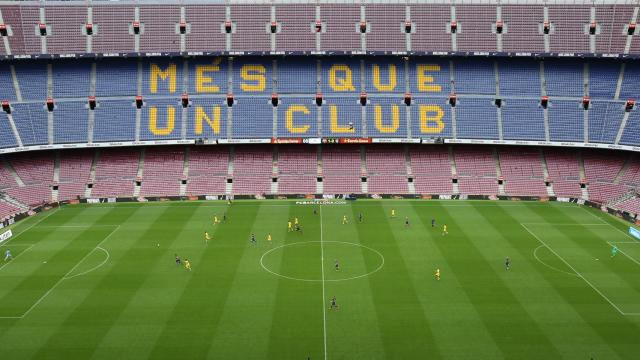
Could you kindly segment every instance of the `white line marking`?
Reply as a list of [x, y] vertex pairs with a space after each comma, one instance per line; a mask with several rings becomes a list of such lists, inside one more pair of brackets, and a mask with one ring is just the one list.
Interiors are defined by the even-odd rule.
[[590, 282], [572, 266], [563, 258], [555, 251], [542, 240], [525, 225], [524, 223], [519, 224], [530, 234], [553, 253], [562, 261], [573, 271], [594, 290], [614, 308], [622, 315], [631, 316], [639, 316], [640, 313], [628, 313], [624, 312]]
[[99, 250], [103, 251], [107, 256], [103, 262], [92, 268], [83, 272], [71, 276], [65, 277], [65, 280], [71, 279], [75, 277], [81, 276], [91, 272], [101, 267], [108, 261], [110, 257], [110, 253], [105, 249], [101, 247], [97, 246], [94, 250], [91, 251]]
[[[71, 270], [70, 270], [61, 278], [41, 297], [21, 316], [21, 318], [25, 317], [44, 299], [63, 281], [89, 256], [96, 248], [88, 252], [79, 262], [75, 264]], [[111, 235], [118, 231], [121, 228], [119, 224], [115, 229], [104, 238], [96, 247], [100, 247], [105, 241], [109, 239]]]
[[15, 256], [17, 257], [13, 258], [9, 261], [4, 264], [5, 265], [0, 266], [0, 270], [1, 270], [6, 266], [18, 259], [19, 257], [32, 248], [36, 244], [31, 244], [31, 245], [26, 248], [28, 249], [26, 249], [17, 255]]
[[326, 316], [326, 308], [325, 285], [324, 261], [323, 238], [323, 232], [322, 209], [322, 205], [319, 209], [320, 227], [320, 237], [321, 259], [322, 283], [322, 295], [323, 303], [322, 301], [323, 313], [323, 328], [324, 350], [324, 359], [326, 360], [328, 355], [327, 354], [327, 339]]
[[533, 254], [534, 258], [539, 262], [549, 268], [558, 272], [566, 274], [572, 276], [577, 277], [579, 276], [574, 273], [570, 273], [556, 268], [542, 261], [537, 255], [537, 251], [541, 248], [545, 247], [544, 245], [540, 245], [540, 246], [534, 249]]
[[537, 222], [524, 222], [520, 224], [534, 225], [538, 225], [565, 226], [603, 226], [610, 225], [607, 223], [557, 223]]
[[42, 225], [38, 227], [41, 228], [73, 228], [102, 227], [112, 227], [119, 226], [121, 225], [111, 224], [95, 224], [97, 225], [89, 224], [83, 224], [81, 225]]
[[[624, 251], [619, 248], [618, 247], [618, 251], [628, 258], [633, 262], [637, 264], [638, 265], [640, 265], [640, 262], [634, 258], [625, 253]], [[607, 242], [610, 246], [614, 246], [613, 243], [607, 241]]]
[[60, 209], [62, 208], [58, 207], [57, 208], [47, 214], [41, 218], [37, 221], [36, 221], [18, 234], [11, 237], [11, 238], [4, 242], [5, 245], [11, 241], [18, 237], [32, 228], [36, 225], [40, 223], [47, 218]]
[[614, 241], [612, 242], [609, 243], [616, 244], [640, 244], [640, 241]]
[[588, 210], [587, 209], [587, 208], [580, 206], [579, 208], [583, 210], [596, 219], [600, 222], [605, 224], [609, 224], [610, 225], [608, 222], [596, 215], [592, 212]]
[[[12, 248], [19, 247], [27, 247], [32, 245], [36, 245], [34, 244], [12, 244], [11, 246]], [[0, 244], [0, 247], [6, 247], [9, 245], [4, 244]]]
[[[497, 207], [513, 207], [536, 206], [555, 206], [569, 208], [573, 208], [573, 204], [562, 205], [558, 203], [521, 202], [504, 204], [509, 201], [502, 201], [502, 203], [480, 203], [484, 201], [489, 202], [489, 200], [452, 200], [455, 201], [479, 201], [475, 203], [465, 204], [436, 203], [434, 202], [443, 200], [433, 200], [434, 203], [423, 203], [425, 202], [410, 204], [400, 204], [394, 203], [394, 207], [430, 207], [434, 206], [451, 207]], [[192, 207], [211, 208], [228, 208], [228, 205], [178, 205], [174, 206], [170, 205], [156, 205], [144, 203], [133, 205], [109, 206], [94, 205], [74, 208], [86, 210], [91, 209], [95, 210], [99, 209], [120, 208], [134, 208], [145, 205], [149, 208], [178, 208], [183, 207], [188, 208]], [[259, 205], [265, 207], [280, 207], [301, 206], [319, 206], [322, 204], [296, 204], [290, 201], [289, 204], [261, 204], [257, 201], [253, 203], [237, 204], [231, 205], [231, 209], [234, 206], [254, 206]], [[360, 207], [378, 206], [384, 202], [365, 204], [359, 203]], [[345, 206], [351, 203], [344, 204], [323, 204], [329, 206]]]
[[[308, 279], [292, 277], [280, 274], [269, 269], [264, 264], [264, 258], [272, 252], [281, 248], [289, 246], [306, 245], [314, 243], [320, 243], [320, 241], [305, 241], [303, 242], [291, 243], [282, 245], [269, 250], [263, 254], [260, 260], [260, 266], [266, 271], [276, 276], [292, 280], [308, 282], [319, 282], [324, 281], [321, 279]], [[381, 270], [385, 262], [385, 258], [379, 251], [361, 244], [348, 242], [336, 241], [325, 241], [322, 243], [334, 243], [358, 246], [369, 250], [377, 254], [381, 260], [381, 264], [374, 270], [364, 274], [347, 278], [339, 279], [325, 279], [326, 282], [339, 282], [359, 279], [371, 275]]]
[[[637, 241], [629, 242], [612, 242], [606, 241], [610, 246], [614, 246], [611, 244], [618, 243], [638, 243], [637, 239], [632, 236], [626, 232], [625, 232], [621, 230], [617, 227], [594, 214], [586, 209], [582, 209], [594, 217], [598, 219], [604, 223], [601, 225], [607, 225], [611, 227], [617, 231], [630, 238], [635, 240]], [[621, 253], [635, 263], [639, 265], [640, 265], [640, 262], [620, 249], [617, 250], [621, 252]]]

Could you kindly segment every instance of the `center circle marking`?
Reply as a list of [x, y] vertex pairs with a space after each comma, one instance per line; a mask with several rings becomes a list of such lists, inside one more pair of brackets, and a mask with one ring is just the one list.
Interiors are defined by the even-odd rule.
[[[292, 280], [310, 282], [336, 282], [353, 280], [365, 277], [373, 274], [381, 270], [385, 263], [385, 258], [379, 251], [364, 245], [354, 243], [339, 241], [306, 241], [304, 242], [300, 242], [281, 245], [265, 252], [260, 259], [260, 264], [263, 269], [269, 273], [276, 276], [287, 279]], [[359, 247], [369, 250], [378, 255], [381, 261], [378, 267], [373, 270], [361, 275], [338, 279], [310, 279], [287, 276], [271, 270], [264, 264], [264, 259], [271, 253], [282, 248], [292, 246], [304, 245], [315, 244], [313, 243], [328, 244], [341, 244]]]

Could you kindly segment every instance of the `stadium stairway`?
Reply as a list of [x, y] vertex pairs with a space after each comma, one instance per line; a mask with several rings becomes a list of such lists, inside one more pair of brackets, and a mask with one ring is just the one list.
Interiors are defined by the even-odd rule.
[[[318, 146], [317, 149], [317, 178], [322, 180], [323, 172], [322, 147]], [[316, 184], [316, 193], [319, 194], [323, 194], [324, 192], [324, 185], [323, 181], [317, 181]]]
[[550, 196], [555, 196], [555, 194], [553, 190], [553, 184], [551, 181], [547, 181], [550, 179], [549, 174], [548, 167], [544, 153], [541, 149], [540, 151], [540, 159], [543, 171], [543, 173], [544, 179], [547, 185], [546, 186], [547, 194]]
[[628, 170], [632, 163], [634, 157], [632, 153], [625, 161], [623, 165], [620, 169], [613, 181], [613, 184], [619, 184], [621, 179], [623, 178], [625, 174]]
[[27, 211], [29, 210], [29, 206], [8, 195], [4, 193], [0, 193], [0, 198], [1, 200], [22, 210], [23, 211]]
[[360, 159], [361, 163], [360, 167], [361, 177], [364, 177], [367, 181], [361, 181], [361, 190], [363, 194], [368, 194], [369, 190], [368, 191], [368, 175], [366, 163], [366, 151], [364, 145], [360, 146]]
[[[100, 150], [96, 150], [93, 157], [89, 175], [88, 180], [88, 184], [85, 189], [84, 197], [87, 198], [91, 198], [91, 194], [93, 186], [92, 186], [95, 182], [96, 176], [96, 167], [99, 160], [100, 154]], [[89, 185], [90, 183], [91, 185], [90, 187]]]
[[[455, 161], [455, 157], [453, 151], [453, 149], [450, 145], [448, 148], [448, 155], [449, 161], [451, 168], [451, 172], [452, 178], [457, 178], [457, 166]], [[452, 182], [452, 191], [455, 195], [460, 193], [459, 186], [458, 182]]]
[[190, 147], [185, 147], [184, 151], [183, 170], [179, 193], [180, 196], [186, 196], [187, 192], [188, 181], [189, 175], [189, 161]]
[[[406, 171], [408, 178], [412, 178], [413, 180], [413, 171], [412, 167], [411, 162], [409, 147], [410, 146], [406, 145], [404, 147], [404, 155], [405, 161]], [[416, 192], [415, 185], [413, 181], [409, 182], [407, 183], [409, 194], [415, 194]]]
[[[60, 181], [60, 152], [56, 150], [54, 158], [53, 179], [53, 184], [58, 185]], [[56, 186], [57, 187], [52, 187], [52, 193], [51, 197], [53, 202], [57, 202], [59, 199], [59, 194], [58, 187]]]
[[[227, 177], [233, 179], [234, 167], [235, 153], [235, 149], [232, 145], [229, 150], [229, 159], [228, 164]], [[233, 182], [226, 181], [226, 187], [225, 191], [227, 195], [231, 195], [233, 192]]]
[[626, 192], [626, 193], [607, 202], [606, 205], [617, 209], [617, 205], [635, 198], [637, 197], [637, 193], [636, 190], [630, 190]]
[[24, 187], [25, 185], [24, 181], [23, 181], [10, 163], [4, 159], [3, 160], [3, 164], [5, 168], [12, 176], [19, 187]]
[[[584, 161], [582, 154], [579, 150], [577, 154], [578, 158], [579, 172], [580, 177], [580, 181], [582, 182], [586, 180], [586, 176], [585, 172]], [[588, 185], [581, 187], [581, 191], [582, 199], [587, 200], [589, 200]]]
[[144, 170], [144, 161], [146, 152], [146, 148], [142, 148], [140, 154], [136, 176], [136, 180], [133, 195], [134, 197], [138, 197], [140, 194], [141, 189], [141, 185], [140, 185], [143, 180]]
[[[502, 179], [503, 178], [500, 163], [498, 152], [496, 148], [493, 148], [492, 151], [496, 169], [496, 175], [498, 179]], [[505, 181], [503, 180], [503, 182], [498, 184], [499, 195], [506, 195], [505, 188], [504, 183], [505, 185]]]
[[[278, 147], [274, 146], [272, 154], [272, 177], [278, 178], [279, 176], [278, 161]], [[271, 189], [270, 187], [271, 194], [278, 194], [279, 186], [279, 185], [278, 181], [271, 181]]]

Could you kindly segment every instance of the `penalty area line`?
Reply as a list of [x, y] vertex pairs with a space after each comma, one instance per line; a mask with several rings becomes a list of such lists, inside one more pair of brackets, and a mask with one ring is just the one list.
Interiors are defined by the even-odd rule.
[[116, 232], [120, 229], [120, 225], [116, 225], [118, 226], [113, 230], [102, 240], [98, 244], [95, 248], [90, 251], [77, 263], [62, 277], [41, 297], [21, 316], [15, 318], [24, 318], [35, 308], [56, 288], [65, 280], [70, 279], [69, 275], [82, 263], [97, 249], [105, 242]]
[[520, 222], [520, 224], [526, 231], [555, 255], [563, 262], [579, 277], [595, 291], [616, 310], [623, 316], [636, 316], [640, 315], [640, 313], [628, 313], [623, 311], [596, 287], [590, 282], [580, 273], [568, 262], [539, 237], [533, 232], [524, 224]]
[[58, 212], [58, 211], [62, 208], [58, 207], [57, 208], [51, 211], [47, 214], [38, 220], [16, 235], [13, 236], [3, 243], [5, 245], [18, 237], [26, 232], [32, 228], [36, 225], [41, 223], [42, 221], [46, 219], [54, 213]]
[[2, 269], [16, 260], [22, 255], [32, 248], [36, 244], [30, 244], [25, 250], [21, 252], [14, 258], [8, 262], [7, 262], [1, 266], [0, 265], [0, 270], [2, 270]]

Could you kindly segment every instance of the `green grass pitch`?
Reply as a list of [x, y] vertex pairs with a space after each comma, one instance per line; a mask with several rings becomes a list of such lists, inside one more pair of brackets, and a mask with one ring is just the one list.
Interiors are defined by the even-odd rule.
[[[0, 355], [1, 359], [517, 359], [637, 359], [640, 353], [640, 242], [626, 235], [627, 224], [595, 210], [564, 203], [472, 201], [363, 200], [335, 205], [304, 205], [282, 201], [194, 202], [130, 203], [63, 206], [14, 225], [14, 237], [0, 246], [0, 250], [10, 249], [15, 259], [0, 263]], [[287, 219], [299, 218], [303, 233], [287, 231]], [[193, 263], [192, 272], [174, 263], [174, 254]], [[216, 225], [211, 222], [215, 213], [221, 218], [225, 212], [228, 220]], [[622, 251], [612, 259], [611, 247], [615, 244]], [[340, 309], [330, 309], [331, 297], [335, 296]], [[505, 257], [511, 258], [511, 270], [505, 269]], [[213, 237], [207, 245], [204, 240], [205, 230]], [[442, 236], [442, 225], [446, 223], [450, 234]], [[441, 270], [441, 279], [436, 281], [435, 269]], [[257, 244], [249, 242], [255, 232]]]

